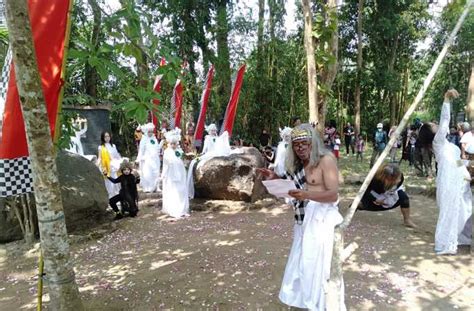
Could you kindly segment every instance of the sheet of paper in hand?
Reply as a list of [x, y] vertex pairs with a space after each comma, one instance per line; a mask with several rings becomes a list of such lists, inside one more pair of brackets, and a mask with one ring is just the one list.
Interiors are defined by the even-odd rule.
[[276, 179], [272, 180], [268, 180], [262, 181], [263, 184], [266, 188], [269, 193], [277, 197], [282, 198], [292, 198], [292, 197], [288, 195], [288, 191], [297, 189], [293, 181], [292, 180], [280, 179]]

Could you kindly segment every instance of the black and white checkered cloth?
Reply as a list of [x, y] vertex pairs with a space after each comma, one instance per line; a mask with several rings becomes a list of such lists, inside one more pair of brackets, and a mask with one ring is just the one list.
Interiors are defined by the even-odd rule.
[[[297, 189], [305, 189], [306, 183], [306, 179], [304, 170], [304, 166], [302, 164], [292, 173], [287, 172], [281, 177], [284, 179], [288, 179], [293, 180]], [[296, 199], [291, 199], [290, 201], [294, 208], [295, 214], [295, 219], [296, 223], [300, 225], [303, 224], [304, 216], [305, 212], [304, 210], [309, 201], [305, 200], [301, 201]]]
[[31, 168], [29, 158], [27, 157], [21, 157], [23, 158], [9, 159], [0, 159], [0, 197], [5, 197], [12, 196], [25, 193], [33, 192], [33, 185]]

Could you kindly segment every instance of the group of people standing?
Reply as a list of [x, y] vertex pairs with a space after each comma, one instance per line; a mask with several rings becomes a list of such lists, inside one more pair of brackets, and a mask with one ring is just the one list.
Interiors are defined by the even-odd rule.
[[[341, 142], [335, 126], [327, 126], [322, 138], [311, 124], [297, 124], [292, 128], [286, 127], [280, 130], [281, 140], [278, 145], [274, 162], [269, 168], [256, 169], [266, 179], [287, 179], [293, 181], [296, 189], [289, 191], [290, 203], [294, 210], [294, 237], [283, 278], [279, 297], [282, 302], [293, 307], [321, 310], [326, 308], [326, 289], [329, 279], [335, 227], [344, 220], [338, 210], [339, 200], [339, 180], [338, 161]], [[137, 161], [141, 178], [131, 178], [132, 170], [128, 165], [120, 164], [120, 156], [112, 142], [110, 133], [103, 133], [99, 150], [99, 164], [107, 177], [106, 184], [112, 207], [116, 210], [116, 201], [133, 200], [136, 195], [136, 187], [129, 196], [126, 192], [139, 182], [144, 191], [157, 191], [160, 187], [160, 177], [162, 182], [163, 202], [163, 211], [173, 217], [189, 216], [189, 198], [192, 194], [193, 167], [201, 165], [211, 157], [231, 154], [227, 132], [218, 137], [216, 125], [207, 126], [208, 134], [205, 138], [202, 153], [198, 160], [193, 160], [187, 173], [182, 159], [184, 152], [180, 147], [181, 131], [177, 129], [164, 133], [165, 141], [156, 139], [152, 125], [143, 126], [144, 136], [140, 139]], [[438, 165], [437, 184], [437, 201], [439, 216], [435, 236], [435, 253], [440, 254], [456, 254], [458, 245], [471, 243], [472, 194], [469, 183], [472, 179], [467, 170], [472, 164], [474, 145], [472, 135], [461, 141], [462, 150], [449, 140], [450, 102], [458, 93], [451, 89], [445, 95], [439, 126], [432, 143]], [[409, 227], [416, 227], [410, 217], [410, 199], [403, 186], [404, 176], [391, 153], [392, 162], [382, 164], [363, 196], [358, 210], [375, 211], [385, 211], [400, 207], [404, 224]], [[362, 161], [365, 143], [361, 135], [357, 136], [349, 122], [344, 129], [344, 140], [347, 154], [355, 153]], [[395, 127], [387, 134], [380, 123], [374, 135], [374, 151], [371, 164], [385, 148], [389, 139], [395, 132]], [[118, 195], [113, 192], [117, 183], [123, 185]], [[163, 167], [160, 175], [160, 152], [163, 148]], [[117, 170], [121, 171], [122, 176], [116, 176]], [[407, 145], [416, 142], [409, 139]]]
[[[191, 162], [187, 171], [183, 160], [186, 154], [182, 147], [185, 142], [192, 143], [184, 139], [180, 129], [169, 130], [162, 128], [157, 138], [155, 127], [151, 122], [137, 128], [136, 135], [138, 154], [134, 164], [139, 168], [135, 171], [132, 164], [126, 158], [122, 158], [112, 140], [110, 132], [103, 132], [101, 136], [101, 144], [98, 149], [98, 165], [104, 174], [105, 183], [109, 198], [109, 203], [116, 214], [116, 218], [122, 218], [124, 210], [134, 217], [138, 210], [138, 183], [144, 193], [162, 192], [162, 211], [175, 219], [190, 216], [189, 199], [194, 197], [194, 186], [193, 171], [195, 165], [200, 166], [213, 157], [230, 155], [231, 150], [227, 131], [219, 136], [217, 127], [214, 123], [206, 127], [207, 134], [205, 137], [201, 154]], [[121, 209], [116, 205], [121, 202]]]
[[[343, 129], [343, 134], [346, 153], [346, 156], [350, 156], [350, 151], [352, 151], [352, 155], [355, 156], [357, 161], [363, 161], [363, 155], [365, 151], [365, 147], [366, 143], [362, 135], [356, 133], [354, 128], [349, 121]], [[336, 126], [334, 121], [330, 121], [326, 126], [324, 130], [324, 143], [327, 149], [332, 150], [336, 158], [339, 159], [341, 155], [340, 153], [342, 143], [341, 136], [337, 130]]]
[[[140, 127], [142, 134], [138, 146], [138, 155], [135, 162], [139, 171], [133, 170], [133, 166], [126, 158], [122, 158], [113, 142], [110, 132], [103, 132], [101, 136], [101, 144], [98, 148], [98, 165], [104, 174], [105, 183], [109, 198], [109, 203], [116, 214], [116, 218], [122, 218], [125, 211], [132, 217], [138, 212], [138, 195], [137, 184], [139, 184], [143, 192], [150, 192], [162, 191], [163, 199], [163, 212], [175, 218], [189, 216], [189, 202], [186, 184], [186, 170], [182, 159], [184, 154], [179, 145], [181, 138], [181, 130], [177, 128], [169, 131], [161, 130], [162, 140], [158, 139], [155, 134], [155, 127], [151, 122]], [[163, 166], [161, 170], [161, 157], [163, 161]], [[121, 209], [116, 205], [121, 202]]]

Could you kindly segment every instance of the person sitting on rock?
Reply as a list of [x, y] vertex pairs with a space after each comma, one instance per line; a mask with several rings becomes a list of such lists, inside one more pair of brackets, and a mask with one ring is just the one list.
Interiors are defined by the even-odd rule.
[[[120, 166], [120, 170], [121, 174], [119, 177], [115, 178], [106, 175], [106, 171], [104, 173], [111, 182], [115, 184], [120, 182], [121, 188], [119, 194], [114, 196], [109, 199], [109, 203], [112, 208], [116, 214], [116, 218], [114, 219], [119, 219], [123, 218], [123, 212], [128, 212], [130, 217], [136, 217], [138, 210], [138, 194], [137, 185], [140, 181], [140, 177], [132, 174], [132, 165], [127, 161], [123, 161]], [[118, 208], [117, 203], [121, 201], [121, 212]]]
[[364, 194], [358, 209], [358, 210], [377, 211], [386, 211], [400, 206], [405, 226], [410, 227], [416, 227], [410, 217], [410, 204], [408, 196], [404, 190], [403, 185], [404, 178], [398, 165], [394, 163], [384, 163], [379, 168]]
[[211, 124], [208, 126], [206, 126], [206, 132], [209, 134], [205, 136], [202, 152], [200, 153], [204, 154], [208, 152], [212, 152], [217, 141], [218, 136], [217, 132], [217, 128], [215, 124]]

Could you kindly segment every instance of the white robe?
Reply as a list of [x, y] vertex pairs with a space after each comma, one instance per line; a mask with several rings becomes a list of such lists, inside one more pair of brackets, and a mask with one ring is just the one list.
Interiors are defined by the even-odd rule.
[[189, 215], [189, 206], [188, 189], [186, 181], [186, 171], [182, 159], [176, 155], [176, 151], [182, 153], [182, 150], [175, 150], [169, 147], [164, 151], [163, 162], [162, 181], [163, 185], [162, 206], [162, 211], [172, 217], [177, 218], [187, 215]]
[[439, 127], [433, 142], [433, 149], [438, 165], [438, 171], [436, 179], [436, 196], [439, 213], [435, 236], [435, 251], [439, 253], [456, 254], [458, 244], [470, 244], [471, 237], [461, 233], [472, 213], [472, 194], [469, 183], [466, 179], [470, 176], [465, 166], [459, 166], [457, 162], [461, 159], [460, 149], [445, 138], [449, 131], [450, 113], [450, 103], [443, 103]]
[[285, 166], [286, 155], [288, 147], [288, 142], [282, 141], [280, 141], [277, 147], [276, 153], [275, 162], [271, 167], [275, 170], [273, 171], [280, 176], [284, 175], [286, 171]]
[[216, 143], [217, 142], [218, 136], [206, 135], [204, 141], [203, 148], [201, 153], [204, 154], [208, 152], [212, 152]]
[[140, 142], [138, 155], [137, 160], [140, 166], [140, 185], [144, 192], [154, 192], [159, 188], [160, 166], [160, 157], [161, 145], [155, 136], [150, 137], [147, 135], [143, 135]]
[[[337, 202], [331, 203], [323, 203], [310, 201], [305, 208], [305, 214], [302, 226], [295, 223], [294, 230], [294, 238], [287, 264], [285, 270], [282, 286], [279, 295], [279, 299], [284, 303], [290, 306], [312, 310], [326, 310], [326, 302], [325, 298], [327, 286], [330, 275], [330, 270], [333, 247], [334, 233], [335, 226], [342, 222], [343, 219], [338, 210]], [[344, 303], [343, 288], [342, 289], [341, 304], [345, 310]]]
[[[115, 145], [111, 145], [109, 142], [104, 145], [109, 153], [110, 159], [110, 168], [111, 172], [110, 177], [117, 178], [117, 173], [120, 167], [122, 161], [122, 157], [118, 152]], [[114, 196], [118, 194], [120, 190], [120, 184], [115, 184], [106, 178], [105, 179], [105, 185], [108, 193], [109, 199]], [[101, 163], [101, 145], [98, 148], [98, 164], [102, 172], [104, 168], [100, 167]]]

